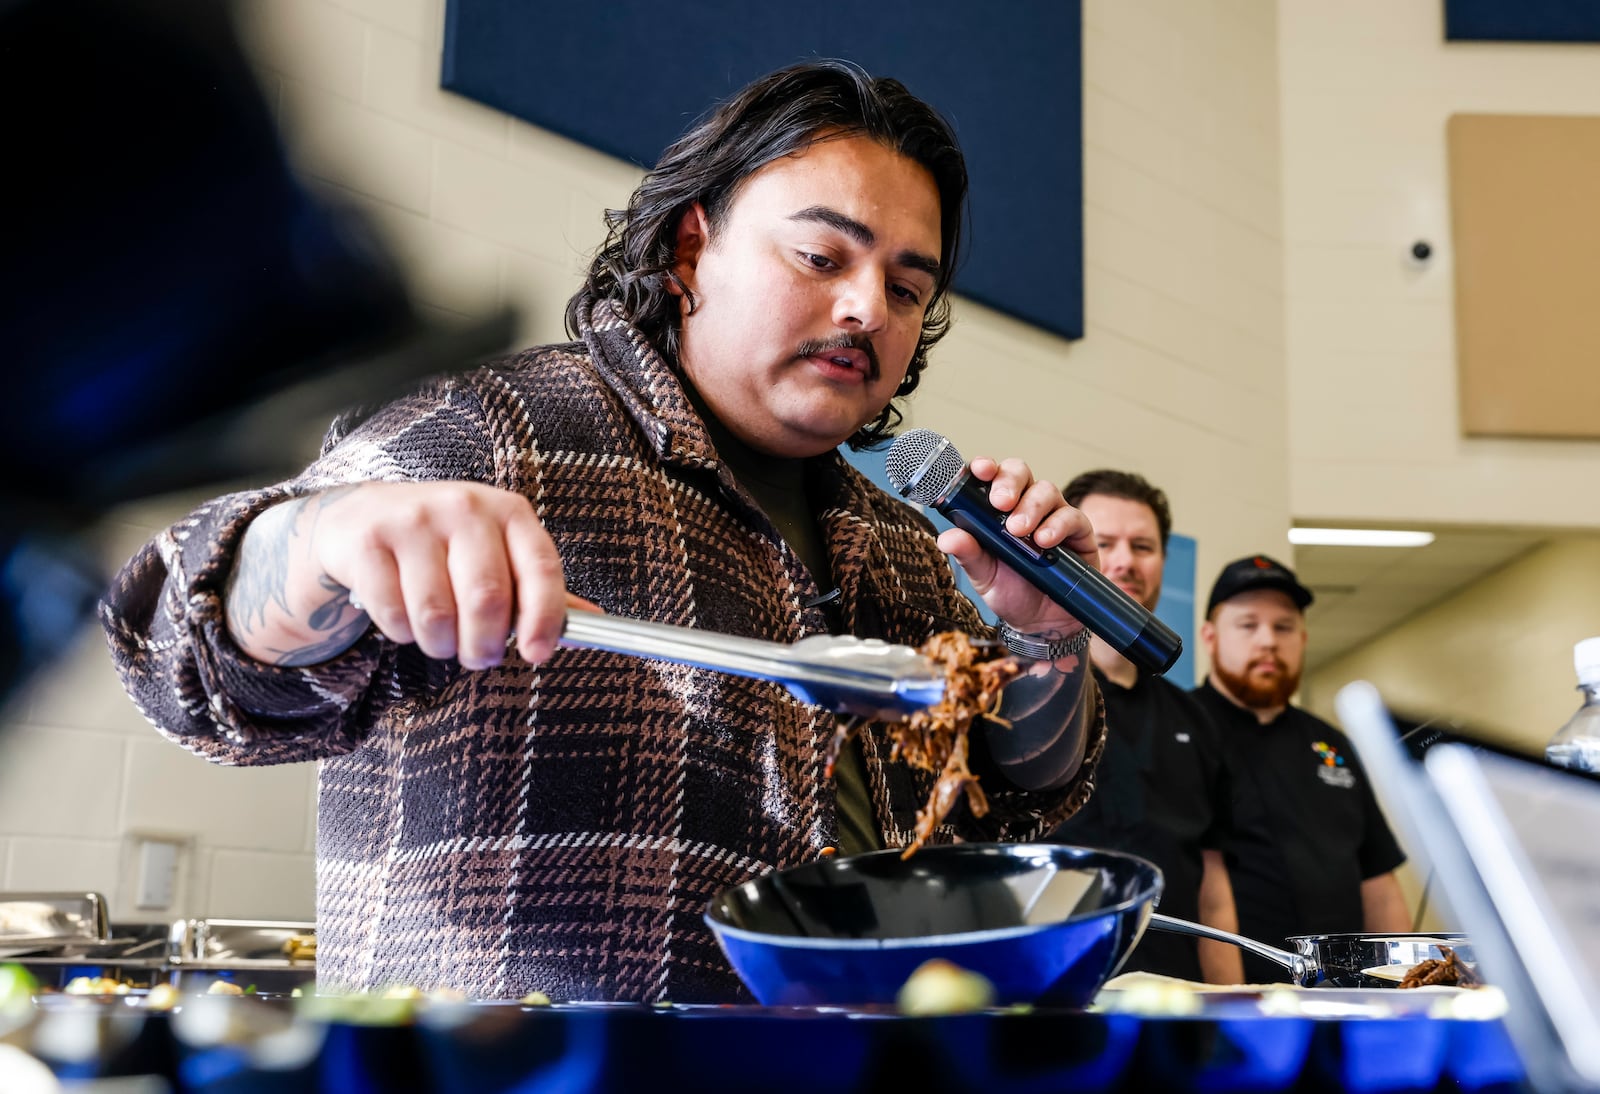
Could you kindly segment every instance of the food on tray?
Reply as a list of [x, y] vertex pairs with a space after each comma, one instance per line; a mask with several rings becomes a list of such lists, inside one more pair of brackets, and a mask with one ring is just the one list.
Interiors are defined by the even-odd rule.
[[282, 952], [290, 961], [309, 959], [315, 959], [317, 947], [316, 935], [310, 933], [296, 933], [289, 936], [282, 945]]
[[525, 995], [520, 999], [521, 1004], [527, 1006], [552, 1006], [552, 999], [544, 992], [535, 990]]
[[897, 994], [897, 1007], [904, 1014], [922, 1016], [952, 1014], [986, 1009], [994, 1004], [995, 992], [993, 984], [983, 975], [966, 969], [946, 960], [935, 958], [924, 962], [915, 969]]
[[[962, 631], [937, 632], [920, 649], [943, 670], [947, 680], [944, 697], [936, 704], [887, 727], [893, 741], [891, 759], [903, 759], [913, 767], [938, 775], [925, 807], [918, 811], [914, 838], [901, 855], [908, 858], [927, 841], [964, 793], [973, 815], [982, 817], [988, 810], [987, 799], [968, 766], [968, 734], [973, 720], [983, 717], [1007, 726], [995, 713], [1003, 687], [1022, 671], [1017, 659], [974, 642]], [[858, 726], [859, 720], [842, 721], [827, 750], [825, 773], [831, 778], [838, 754]]]
[[1491, 984], [1481, 984], [1469, 991], [1447, 991], [1438, 993], [1428, 1009], [1428, 1017], [1462, 1020], [1491, 1020], [1504, 1017], [1507, 1011], [1507, 1002], [1503, 993]]
[[1441, 944], [1438, 951], [1445, 956], [1441, 959], [1427, 959], [1413, 966], [1397, 986], [1403, 989], [1437, 985], [1446, 985], [1464, 987], [1479, 987], [1483, 985], [1474, 968], [1461, 960], [1454, 948]]
[[77, 995], [127, 995], [131, 989], [130, 985], [115, 978], [96, 976], [79, 976], [70, 979], [63, 989], [63, 993]]
[[179, 989], [172, 983], [163, 982], [153, 986], [146, 995], [144, 1003], [147, 1010], [169, 1011], [175, 1008], [181, 997]]
[[[1140, 971], [1120, 974], [1107, 981], [1090, 1006], [1091, 1011], [1135, 1014], [1145, 1017], [1176, 1017], [1212, 1013], [1239, 1013], [1246, 1007], [1263, 1016], [1337, 1019], [1391, 1017], [1425, 1014], [1431, 1018], [1482, 1020], [1502, 1017], [1507, 1009], [1503, 994], [1488, 984], [1467, 992], [1444, 986], [1427, 987], [1404, 995], [1384, 989], [1347, 989], [1279, 983], [1220, 985], [1202, 983]], [[1369, 975], [1386, 967], [1365, 970]]]
[[374, 992], [320, 993], [312, 985], [291, 992], [298, 1015], [312, 1021], [369, 1026], [395, 1026], [408, 1024], [430, 1008], [448, 1008], [470, 1003], [472, 998], [466, 991], [450, 986], [440, 986], [426, 990], [411, 984], [395, 984]]
[[418, 990], [415, 995], [404, 995], [399, 992], [332, 994], [315, 993], [303, 995], [296, 1000], [296, 1013], [311, 1021], [367, 1026], [397, 1026], [411, 1024], [423, 1000]]
[[1106, 982], [1090, 1006], [1093, 1011], [1125, 1013], [1154, 1017], [1178, 1017], [1198, 1014], [1204, 1007], [1203, 994], [1227, 989], [1199, 982], [1142, 971], [1118, 974]]
[[388, 1000], [417, 1000], [429, 1003], [466, 1003], [468, 994], [459, 988], [447, 987], [438, 987], [426, 992], [413, 984], [393, 984], [385, 988], [381, 995]]
[[33, 1014], [33, 995], [39, 985], [33, 975], [24, 966], [13, 964], [0, 964], [0, 1032], [18, 1020], [25, 1019]]
[[245, 989], [230, 981], [217, 979], [210, 984], [207, 990], [207, 994], [216, 995], [241, 996], [245, 994]]

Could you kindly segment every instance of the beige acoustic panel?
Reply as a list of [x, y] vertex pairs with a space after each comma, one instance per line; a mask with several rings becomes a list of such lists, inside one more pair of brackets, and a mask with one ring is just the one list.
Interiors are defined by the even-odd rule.
[[1600, 438], [1600, 116], [1461, 115], [1449, 118], [1448, 137], [1455, 275], [1455, 309], [1462, 432], [1479, 436]]

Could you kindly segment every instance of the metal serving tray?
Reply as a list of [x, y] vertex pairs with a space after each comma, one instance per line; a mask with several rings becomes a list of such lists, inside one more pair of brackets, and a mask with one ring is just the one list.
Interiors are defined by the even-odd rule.
[[44, 989], [62, 990], [77, 977], [100, 977], [116, 980], [137, 991], [167, 982], [185, 991], [207, 991], [212, 981], [225, 980], [262, 992], [288, 992], [315, 979], [314, 923], [295, 921], [208, 919], [182, 919], [169, 923], [118, 925], [108, 928], [106, 937], [93, 939], [83, 935], [41, 943], [26, 954], [9, 958], [28, 969]]
[[[172, 924], [167, 938], [167, 960], [172, 982], [184, 990], [200, 990], [211, 980], [223, 979], [264, 992], [288, 991], [315, 979], [315, 923], [302, 921], [207, 919], [179, 919]], [[305, 950], [296, 942], [310, 942], [311, 956], [296, 956]]]
[[301, 939], [315, 940], [314, 922], [207, 918], [203, 919], [181, 919], [172, 924], [168, 939], [168, 955], [175, 965], [221, 965], [232, 968], [260, 965], [271, 967], [314, 965], [314, 958], [296, 958], [291, 956], [291, 942]]
[[66, 946], [104, 944], [110, 940], [111, 933], [105, 899], [101, 894], [93, 892], [0, 892], [0, 957], [8, 957]]
[[76, 942], [61, 944], [10, 959], [28, 970], [44, 989], [64, 989], [75, 977], [86, 976], [115, 979], [135, 989], [147, 988], [168, 979], [167, 945], [168, 925], [160, 923], [143, 924], [112, 924], [108, 939], [92, 943]]

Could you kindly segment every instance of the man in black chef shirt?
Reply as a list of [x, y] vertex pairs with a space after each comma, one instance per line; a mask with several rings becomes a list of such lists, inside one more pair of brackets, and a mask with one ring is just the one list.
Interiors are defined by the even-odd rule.
[[[1221, 733], [1236, 782], [1227, 854], [1242, 934], [1276, 946], [1295, 935], [1366, 931], [1403, 932], [1412, 928], [1395, 870], [1405, 858], [1386, 822], [1350, 742], [1341, 731], [1289, 702], [1300, 682], [1307, 637], [1303, 612], [1314, 598], [1289, 569], [1266, 555], [1256, 555], [1229, 563], [1213, 586], [1201, 635], [1212, 665], [1207, 681], [1193, 692]], [[1251, 982], [1288, 980], [1285, 968], [1245, 954], [1246, 977]]]
[[[1163, 913], [1236, 932], [1233, 897], [1221, 851], [1230, 791], [1220, 738], [1188, 694], [1166, 679], [1142, 671], [1098, 637], [1090, 641], [1091, 660], [1107, 709], [1107, 739], [1093, 797], [1052, 835], [1057, 841], [1130, 853], [1150, 860], [1162, 870], [1165, 883], [1159, 906]], [[1062, 491], [1071, 504], [1086, 514], [1093, 525], [1105, 576], [1151, 611], [1159, 601], [1172, 517], [1166, 495], [1136, 473], [1097, 469], [1079, 475]], [[1243, 974], [1238, 947], [1153, 929], [1145, 934], [1122, 971], [1143, 971], [1216, 983], [1241, 983]]]

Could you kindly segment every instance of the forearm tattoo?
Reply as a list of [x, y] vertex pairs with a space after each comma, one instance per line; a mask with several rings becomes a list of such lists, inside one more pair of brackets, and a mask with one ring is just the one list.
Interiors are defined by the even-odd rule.
[[[298, 619], [288, 597], [291, 569], [298, 553], [303, 561], [323, 511], [343, 499], [354, 487], [346, 486], [286, 502], [259, 515], [244, 541], [225, 596], [229, 630], [243, 640], [258, 636], [280, 622], [268, 618], [271, 613], [290, 621]], [[370, 624], [368, 614], [351, 604], [350, 590], [324, 573], [318, 573], [315, 580], [324, 596], [309, 609], [302, 628], [318, 632], [316, 640], [293, 647], [265, 646], [275, 655], [272, 663], [288, 667], [315, 664], [340, 654], [360, 638]]]
[[1011, 781], [1026, 789], [1040, 790], [1063, 787], [1077, 775], [1099, 706], [1087, 651], [1052, 662], [1032, 663], [1004, 689], [998, 715], [1011, 723], [1011, 729], [990, 729], [986, 737], [992, 757]]
[[346, 650], [358, 640], [371, 623], [366, 612], [350, 605], [350, 590], [322, 573], [318, 578], [318, 585], [328, 593], [327, 599], [313, 609], [306, 620], [313, 630], [327, 633], [325, 639], [280, 651], [274, 663], [287, 667], [315, 664], [328, 660]]

